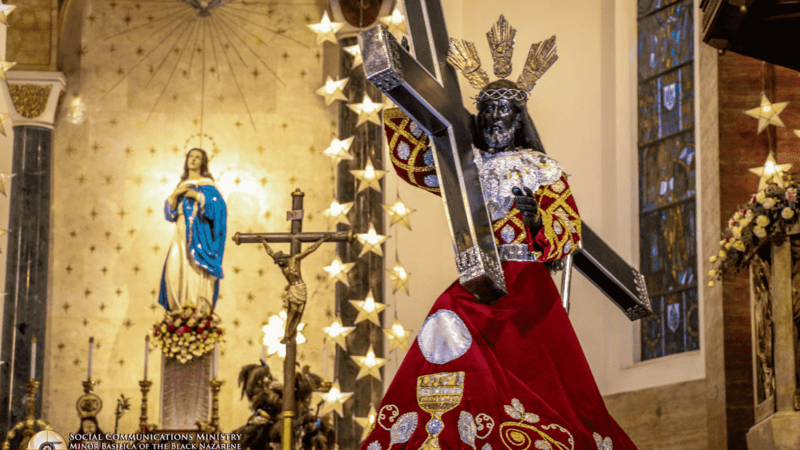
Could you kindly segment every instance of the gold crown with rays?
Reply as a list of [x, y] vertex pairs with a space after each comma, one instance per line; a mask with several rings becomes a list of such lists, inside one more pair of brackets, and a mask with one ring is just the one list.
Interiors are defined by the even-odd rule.
[[[527, 100], [527, 92], [531, 91], [539, 79], [552, 65], [559, 58], [556, 52], [555, 35], [546, 40], [532, 44], [522, 72], [516, 82], [518, 89], [506, 88], [483, 90], [490, 82], [486, 71], [481, 67], [481, 63], [474, 43], [463, 40], [450, 39], [447, 60], [453, 66], [469, 81], [473, 88], [477, 89], [481, 92], [475, 99], [478, 103], [487, 99], [502, 99], [522, 101]], [[487, 34], [488, 41], [494, 62], [493, 67], [494, 74], [501, 79], [508, 77], [512, 70], [511, 60], [515, 44], [516, 30], [508, 24], [502, 14], [497, 22]]]

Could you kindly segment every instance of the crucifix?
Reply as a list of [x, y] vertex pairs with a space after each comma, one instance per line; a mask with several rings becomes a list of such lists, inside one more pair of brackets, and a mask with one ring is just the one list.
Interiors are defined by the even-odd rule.
[[[460, 283], [481, 301], [490, 302], [507, 294], [499, 255], [473, 155], [471, 126], [472, 117], [463, 104], [455, 68], [447, 62], [449, 41], [440, 0], [407, 0], [405, 4], [409, 21], [410, 35], [416, 57], [411, 55], [384, 27], [380, 26], [359, 33], [359, 43], [367, 78], [425, 131], [433, 143], [435, 164], [442, 196], [448, 218]], [[619, 256], [583, 222], [582, 247], [567, 258], [562, 293], [567, 309], [571, 266], [573, 265], [615, 303], [632, 321], [650, 314], [649, 300], [642, 275]]]
[[[343, 232], [302, 232], [302, 222], [304, 214], [303, 205], [304, 192], [297, 188], [292, 194], [292, 210], [287, 212], [287, 220], [291, 221], [291, 231], [287, 233], [236, 233], [232, 239], [236, 244], [262, 244], [268, 253], [279, 266], [287, 280], [284, 308], [288, 311], [283, 342], [286, 348], [283, 370], [284, 377], [283, 396], [283, 409], [282, 446], [283, 450], [292, 450], [292, 420], [296, 415], [295, 393], [296, 333], [305, 305], [307, 295], [300, 268], [301, 261], [325, 242], [352, 242], [356, 239], [353, 231]], [[274, 252], [268, 243], [290, 243], [290, 253]], [[302, 243], [314, 243], [309, 247], [302, 251]]]

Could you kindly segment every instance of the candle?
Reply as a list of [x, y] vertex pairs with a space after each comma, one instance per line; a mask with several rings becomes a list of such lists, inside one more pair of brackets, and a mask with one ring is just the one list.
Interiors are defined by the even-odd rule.
[[144, 380], [147, 380], [148, 369], [149, 349], [149, 344], [150, 336], [146, 334], [145, 340], [145, 344], [144, 365]]
[[90, 381], [92, 377], [93, 350], [94, 338], [90, 336], [89, 343], [88, 369], [87, 378]]
[[37, 338], [33, 337], [31, 341], [31, 379], [35, 379], [36, 358], [37, 342]]
[[214, 350], [213, 372], [213, 378], [216, 379], [218, 378], [219, 358], [219, 343], [215, 341]]

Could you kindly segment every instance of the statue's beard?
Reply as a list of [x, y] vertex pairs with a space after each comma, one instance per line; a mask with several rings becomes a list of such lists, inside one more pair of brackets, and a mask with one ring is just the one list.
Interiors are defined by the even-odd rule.
[[502, 123], [495, 123], [485, 128], [483, 133], [485, 141], [488, 147], [493, 149], [504, 148], [510, 144], [514, 136], [517, 127], [513, 125], [511, 129], [506, 129]]

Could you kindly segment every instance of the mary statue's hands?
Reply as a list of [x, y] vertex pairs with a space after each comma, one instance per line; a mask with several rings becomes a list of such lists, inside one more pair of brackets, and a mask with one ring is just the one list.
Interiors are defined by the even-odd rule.
[[542, 220], [540, 212], [538, 208], [538, 203], [533, 194], [532, 189], [525, 187], [524, 191], [518, 187], [513, 187], [512, 192], [515, 196], [516, 207], [523, 215], [525, 225], [530, 231], [533, 236], [542, 228]]

